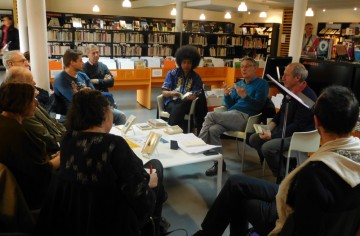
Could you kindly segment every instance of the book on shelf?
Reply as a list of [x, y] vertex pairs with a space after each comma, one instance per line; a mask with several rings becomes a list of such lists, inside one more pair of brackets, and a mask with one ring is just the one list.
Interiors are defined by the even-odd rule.
[[132, 115], [128, 118], [128, 119], [124, 125], [124, 126], [121, 130], [122, 134], [125, 135], [129, 130], [132, 125], [136, 119], [136, 117]]
[[330, 59], [331, 57], [333, 46], [333, 39], [327, 38], [320, 38], [319, 41], [318, 48], [317, 57], [320, 58]]
[[141, 23], [141, 27], [142, 27], [144, 31], [148, 31], [149, 30], [149, 26], [147, 22], [139, 22]]
[[246, 27], [242, 27], [242, 31], [243, 35], [247, 35], [248, 33], [247, 28]]
[[146, 67], [146, 62], [142, 60], [135, 60], [134, 63], [134, 68], [137, 69], [145, 69]]
[[234, 68], [236, 69], [240, 69], [241, 67], [241, 62], [240, 61], [236, 61], [235, 63], [234, 61]]
[[192, 22], [192, 26], [191, 24], [192, 28], [192, 32], [195, 33], [200, 32], [200, 27], [199, 22]]
[[211, 28], [209, 23], [206, 23], [204, 24], [205, 32], [210, 33], [211, 33]]
[[129, 30], [133, 30], [132, 24], [126, 24], [126, 29]]
[[144, 130], [149, 130], [153, 128], [153, 127], [146, 123], [137, 123], [139, 124], [135, 124], [139, 129]]
[[325, 34], [325, 33], [328, 29], [327, 28], [323, 28], [319, 33], [320, 34]]
[[81, 18], [77, 18], [73, 17], [70, 19], [72, 19], [72, 23], [74, 28], [82, 28], [82, 25]]
[[139, 31], [140, 30], [140, 26], [141, 26], [139, 21], [133, 21], [133, 30], [138, 30]]
[[253, 125], [256, 133], [259, 134], [263, 134], [263, 128], [267, 133], [271, 133], [270, 127], [267, 125], [255, 124]]
[[50, 22], [49, 20], [48, 26], [53, 27], [60, 27], [59, 19], [55, 17], [51, 17]]
[[162, 135], [158, 133], [151, 131], [145, 143], [141, 152], [143, 155], [144, 156], [150, 158], [150, 157], [154, 152], [160, 140]]
[[176, 134], [183, 133], [183, 130], [177, 125], [175, 126], [166, 127], [164, 133], [169, 134], [167, 135], [172, 135]]
[[159, 127], [163, 128], [167, 126], [167, 122], [161, 119], [150, 119], [149, 118], [148, 123], [154, 127], [160, 128]]

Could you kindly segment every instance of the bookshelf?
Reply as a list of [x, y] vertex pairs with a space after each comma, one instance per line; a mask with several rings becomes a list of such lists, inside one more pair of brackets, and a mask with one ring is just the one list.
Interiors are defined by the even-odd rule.
[[229, 34], [203, 33], [183, 33], [182, 39], [183, 45], [191, 45], [196, 47], [202, 57], [217, 57], [227, 59], [240, 58], [246, 56], [252, 56], [262, 54], [266, 57], [267, 53], [267, 42], [268, 36], [264, 35], [251, 35]]

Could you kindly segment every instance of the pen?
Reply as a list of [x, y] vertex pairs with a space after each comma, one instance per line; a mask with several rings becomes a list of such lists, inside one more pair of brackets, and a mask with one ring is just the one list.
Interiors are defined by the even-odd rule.
[[150, 165], [150, 174], [152, 174], [152, 165]]

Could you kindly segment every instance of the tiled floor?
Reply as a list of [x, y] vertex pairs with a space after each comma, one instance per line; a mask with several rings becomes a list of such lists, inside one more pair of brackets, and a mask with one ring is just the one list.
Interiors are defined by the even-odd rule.
[[[170, 230], [181, 228], [185, 228], [190, 236], [198, 230], [208, 210], [216, 197], [216, 177], [209, 177], [205, 176], [205, 170], [212, 166], [212, 162], [205, 162], [203, 163], [193, 164], [165, 169], [164, 176], [164, 184], [169, 197], [163, 208], [163, 215], [171, 224]], [[258, 156], [255, 150], [247, 146], [246, 150], [245, 169], [244, 174], [240, 170], [242, 165], [240, 156], [237, 154], [236, 141], [229, 139], [224, 139], [223, 142], [224, 155], [227, 166], [227, 171], [223, 173], [223, 184], [231, 174], [241, 174], [263, 179], [268, 181], [275, 182], [275, 178], [272, 175], [271, 171], [267, 168], [263, 177]], [[152, 88], [152, 109], [148, 110], [136, 102], [136, 91], [118, 91], [112, 92], [119, 109], [123, 111], [128, 118], [132, 114], [137, 117], [137, 122], [144, 122], [151, 118], [155, 118], [157, 105], [156, 98], [161, 92], [161, 88]], [[186, 234], [182, 231], [171, 234], [175, 236], [181, 236]], [[0, 82], [3, 80], [4, 72], [0, 71]], [[242, 150], [242, 142], [239, 142], [240, 154]], [[223, 235], [230, 235], [227, 229]]]

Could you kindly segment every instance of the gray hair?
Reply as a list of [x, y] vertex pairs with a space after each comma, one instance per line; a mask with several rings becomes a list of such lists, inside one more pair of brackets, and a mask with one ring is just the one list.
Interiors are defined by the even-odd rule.
[[4, 84], [12, 82], [26, 82], [26, 77], [25, 72], [29, 70], [25, 67], [17, 66], [12, 66], [5, 75], [5, 78], [3, 82]]
[[308, 76], [308, 72], [305, 67], [304, 65], [300, 64], [296, 64], [293, 68], [292, 73], [294, 78], [295, 77], [298, 75], [300, 75], [301, 76], [300, 81], [301, 82], [302, 82], [306, 80]]
[[92, 48], [97, 48], [99, 51], [99, 47], [97, 45], [93, 44], [89, 44], [86, 48], [86, 54], [89, 54]]
[[8, 65], [9, 61], [13, 61], [15, 57], [15, 53], [22, 55], [24, 55], [21, 52], [17, 51], [9, 51], [5, 53], [3, 57], [3, 64], [7, 70], [10, 68], [9, 63]]
[[310, 23], [306, 23], [305, 25], [305, 29], [306, 27], [311, 25], [312, 26], [314, 24]]
[[242, 61], [251, 61], [254, 66], [257, 67], [259, 66], [257, 61], [254, 61], [256, 60], [250, 57], [245, 57], [245, 59], [244, 57]]

